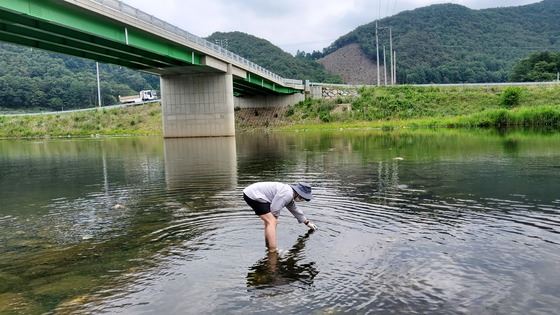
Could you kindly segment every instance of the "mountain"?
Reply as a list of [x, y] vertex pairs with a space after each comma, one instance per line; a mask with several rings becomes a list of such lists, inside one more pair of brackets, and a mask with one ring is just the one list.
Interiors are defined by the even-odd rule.
[[[454, 4], [440, 4], [402, 12], [396, 15], [379, 20], [377, 25], [384, 28], [379, 31], [380, 61], [383, 62], [382, 45], [389, 49], [389, 40], [388, 27], [392, 29], [393, 47], [396, 52], [398, 83], [449, 83], [472, 82], [502, 82], [508, 80], [513, 64], [532, 53], [542, 51], [560, 51], [560, 0], [545, 0], [538, 3], [523, 6], [473, 10], [463, 6]], [[331, 64], [336, 61], [324, 62], [326, 58], [351, 44], [357, 44], [365, 55], [375, 63], [376, 57], [375, 34], [375, 21], [359, 27], [336, 40], [333, 44], [323, 50], [323, 59], [319, 60], [328, 68], [332, 70]], [[350, 73], [358, 73], [360, 69], [345, 69]], [[386, 58], [389, 65], [390, 53]]]
[[295, 57], [279, 48], [268, 41], [242, 32], [215, 32], [205, 39], [211, 42], [216, 43], [240, 56], [257, 64], [285, 78], [302, 79], [318, 82], [342, 83], [340, 77], [327, 72], [322, 65], [315, 61], [302, 55], [299, 55]]

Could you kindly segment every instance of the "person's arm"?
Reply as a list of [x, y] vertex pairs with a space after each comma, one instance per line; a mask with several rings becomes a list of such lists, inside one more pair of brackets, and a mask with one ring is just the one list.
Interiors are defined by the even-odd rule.
[[308, 226], [311, 230], [317, 230], [317, 226], [306, 218], [301, 210], [299, 210], [295, 204], [296, 203], [292, 200], [291, 202], [286, 205], [286, 208], [295, 216], [299, 223], [303, 223]]
[[297, 207], [294, 201], [292, 199], [285, 207], [287, 208], [298, 221], [299, 223], [303, 223], [307, 221], [308, 221], [304, 215], [304, 213], [299, 209]]

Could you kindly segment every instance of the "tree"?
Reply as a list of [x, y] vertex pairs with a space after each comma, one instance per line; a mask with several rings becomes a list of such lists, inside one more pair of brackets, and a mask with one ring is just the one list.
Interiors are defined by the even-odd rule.
[[509, 80], [514, 82], [541, 81], [551, 81], [557, 78], [557, 73], [560, 72], [560, 52], [552, 52], [546, 51], [544, 52], [540, 52], [534, 53], [516, 63], [513, 68], [510, 75]]

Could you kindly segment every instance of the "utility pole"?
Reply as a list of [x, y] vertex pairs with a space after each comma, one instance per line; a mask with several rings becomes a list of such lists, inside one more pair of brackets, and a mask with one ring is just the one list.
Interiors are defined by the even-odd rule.
[[[392, 31], [392, 27], [378, 27], [376, 21], [376, 36], [377, 34], [377, 30], [380, 29], [389, 29], [389, 41], [390, 47], [389, 45], [390, 58], [389, 63], [390, 61], [390, 83], [391, 85], [395, 84], [396, 80], [395, 75], [396, 77], [396, 73], [394, 70], [394, 66], [396, 65], [393, 61], [393, 57], [394, 49], [393, 51]], [[376, 37], [376, 41], [378, 41], [377, 35]], [[384, 51], [384, 59], [385, 57], [385, 49]], [[387, 82], [387, 79], [385, 79], [385, 82]], [[379, 56], [378, 54], [378, 58], [379, 60]], [[384, 60], [384, 64], [385, 66], [385, 62]]]
[[386, 58], [386, 54], [385, 45], [383, 45], [383, 57], [384, 73], [384, 85], [387, 86], [387, 75]]
[[215, 39], [215, 44], [225, 49], [225, 50], [229, 50], [228, 49], [229, 44], [228, 39]]
[[395, 82], [393, 72], [394, 72], [393, 61], [393, 53], [392, 36], [392, 29], [393, 28], [389, 27], [390, 45], [389, 50], [390, 48], [390, 52], [391, 74], [391, 84], [392, 86]]
[[397, 79], [396, 62], [396, 51], [394, 51], [393, 54], [394, 55], [393, 58], [393, 68], [394, 74], [393, 81], [394, 79], [394, 84], [397, 84]]
[[376, 21], [375, 27], [376, 45], [376, 51], [377, 57], [376, 61], [377, 67], [377, 86], [380, 86], [380, 77], [379, 56], [379, 52], [378, 33], [378, 22]]
[[101, 97], [100, 82], [99, 69], [99, 65], [97, 61], [96, 63], [96, 71], [97, 83], [98, 101], [98, 107], [101, 107], [102, 105]]

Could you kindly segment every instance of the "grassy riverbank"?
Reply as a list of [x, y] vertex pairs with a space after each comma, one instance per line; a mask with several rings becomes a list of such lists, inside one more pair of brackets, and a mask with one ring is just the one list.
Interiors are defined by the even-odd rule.
[[[360, 129], [375, 128], [386, 129], [409, 128], [493, 128], [516, 127], [545, 127], [560, 129], [560, 85], [553, 86], [509, 87], [418, 87], [404, 86], [389, 88], [367, 88], [360, 91], [360, 97], [353, 99], [319, 100], [308, 100], [287, 108], [274, 109], [269, 112], [262, 110], [236, 110], [236, 123], [238, 129], [272, 128], [283, 130], [340, 129], [351, 128]], [[26, 116], [0, 116], [0, 138], [69, 137], [88, 137], [94, 135], [162, 135], [161, 108], [159, 103], [138, 106], [67, 113]]]
[[326, 123], [322, 122], [311, 122], [286, 125], [279, 128], [281, 130], [309, 130], [332, 129], [351, 129], [374, 128], [385, 129], [408, 128], [497, 128], [520, 127], [545, 127], [557, 129], [560, 128], [560, 105], [547, 106], [523, 107], [511, 109], [495, 109], [487, 110], [467, 115], [444, 117], [431, 117], [411, 119], [400, 119], [365, 121], [352, 121], [346, 120]]
[[67, 113], [26, 116], [0, 116], [0, 138], [22, 138], [45, 137], [82, 137], [96, 135], [161, 135], [161, 107], [159, 103], [140, 105], [122, 108], [104, 109]]
[[556, 128], [560, 127], [560, 85], [552, 86], [508, 87], [417, 87], [405, 86], [389, 88], [366, 88], [361, 90], [360, 97], [353, 99], [319, 100], [307, 100], [288, 109], [285, 114], [290, 123], [284, 130], [344, 128], [383, 128], [416, 127], [479, 128], [516, 126], [531, 127], [547, 126]]

